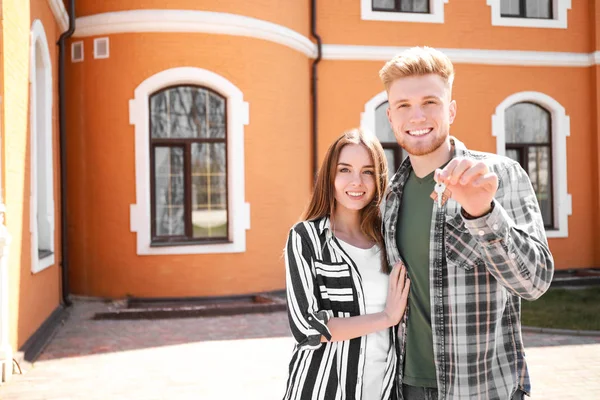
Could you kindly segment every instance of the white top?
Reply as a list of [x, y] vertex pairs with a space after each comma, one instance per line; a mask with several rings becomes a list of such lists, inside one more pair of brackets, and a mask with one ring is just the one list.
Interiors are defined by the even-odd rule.
[[[389, 276], [381, 271], [380, 248], [376, 245], [369, 249], [358, 248], [338, 239], [343, 249], [352, 259], [356, 265], [361, 276], [364, 293], [366, 309], [367, 314], [377, 313], [384, 310], [387, 296]], [[380, 398], [385, 371], [386, 361], [390, 347], [389, 328], [366, 336], [366, 349], [363, 382], [362, 398], [366, 400]]]

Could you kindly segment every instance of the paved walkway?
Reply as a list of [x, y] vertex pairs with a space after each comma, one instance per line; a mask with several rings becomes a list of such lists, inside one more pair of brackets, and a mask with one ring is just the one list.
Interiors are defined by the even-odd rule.
[[[12, 381], [0, 388], [0, 400], [107, 400], [262, 399], [280, 399], [284, 390], [288, 363], [293, 344], [289, 335], [286, 313], [258, 314], [229, 317], [125, 321], [95, 321], [90, 318], [97, 312], [106, 311], [107, 305], [102, 303], [78, 301], [73, 308], [71, 316], [36, 363], [22, 375], [15, 375]], [[578, 337], [525, 333], [524, 337], [534, 388], [533, 399], [598, 399], [600, 391], [600, 337]]]

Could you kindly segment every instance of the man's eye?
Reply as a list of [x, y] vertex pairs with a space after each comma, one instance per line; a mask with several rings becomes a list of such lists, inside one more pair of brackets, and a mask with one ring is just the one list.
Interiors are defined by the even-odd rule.
[[397, 106], [399, 107], [397, 108], [406, 108], [410, 106], [407, 104], [401, 104]]

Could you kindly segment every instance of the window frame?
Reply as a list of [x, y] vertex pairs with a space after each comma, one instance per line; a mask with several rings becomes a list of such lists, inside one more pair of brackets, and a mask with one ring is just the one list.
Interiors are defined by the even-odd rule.
[[515, 14], [501, 14], [501, 18], [524, 18], [535, 19], [552, 20], [554, 19], [553, 0], [549, 0], [548, 4], [549, 12], [550, 17], [531, 17], [527, 16], [527, 7], [526, 0], [519, 0], [519, 14], [515, 15]]
[[493, 26], [520, 27], [539, 28], [562, 29], [567, 29], [568, 25], [568, 13], [567, 11], [571, 9], [571, 4], [572, 0], [551, 0], [551, 12], [552, 18], [535, 18], [525, 17], [503, 16], [501, 13], [501, 0], [487, 0], [487, 5], [491, 7], [491, 20]]
[[375, 0], [371, 0], [372, 7], [371, 5], [371, 7], [372, 11], [377, 12], [389, 12], [404, 13], [425, 14], [430, 14], [431, 12], [431, 1], [427, 1], [428, 5], [427, 8], [429, 9], [425, 12], [407, 11], [405, 11], [401, 10], [401, 0], [394, 0], [395, 5], [393, 9], [379, 9], [374, 6], [373, 1]]
[[361, 114], [361, 120], [360, 125], [362, 129], [375, 135], [380, 142], [383, 148], [393, 150], [395, 154], [395, 161], [398, 166], [393, 169], [388, 165], [389, 175], [389, 180], [393, 176], [401, 164], [404, 160], [404, 149], [396, 142], [383, 142], [377, 137], [376, 126], [376, 111], [383, 103], [388, 102], [387, 92], [384, 90], [376, 95], [366, 102], [364, 110]]
[[551, 117], [550, 133], [551, 153], [552, 188], [554, 229], [546, 229], [546, 237], [551, 238], [563, 238], [568, 237], [568, 216], [572, 215], [572, 197], [567, 191], [567, 160], [566, 149], [567, 143], [566, 138], [570, 136], [570, 118], [566, 114], [564, 107], [557, 101], [551, 97], [541, 92], [526, 91], [512, 94], [503, 100], [496, 108], [495, 113], [492, 117], [492, 136], [496, 137], [496, 153], [505, 157], [506, 151], [505, 112], [510, 107], [518, 103], [531, 103], [541, 106], [549, 112]]
[[545, 230], [552, 230], [556, 229], [557, 224], [554, 206], [554, 177], [553, 168], [552, 143], [553, 139], [552, 116], [551, 111], [537, 103], [528, 101], [515, 103], [511, 107], [518, 104], [531, 104], [541, 108], [548, 114], [549, 124], [548, 141], [543, 143], [533, 142], [505, 142], [505, 150], [515, 150], [519, 151], [520, 158], [519, 163], [529, 176], [529, 160], [530, 160], [528, 152], [530, 148], [547, 148], [550, 154], [549, 161], [549, 190], [552, 197], [552, 206], [550, 209], [550, 218], [551, 222], [549, 225], [544, 224]]
[[[244, 126], [249, 123], [249, 105], [243, 99], [243, 93], [232, 83], [223, 77], [211, 71], [194, 67], [176, 67], [156, 73], [145, 80], [135, 89], [134, 98], [129, 101], [130, 123], [135, 127], [135, 161], [136, 203], [130, 205], [130, 230], [136, 233], [136, 251], [138, 255], [239, 253], [246, 251], [246, 230], [250, 229], [250, 205], [245, 200], [244, 151]], [[152, 245], [151, 223], [150, 150], [150, 95], [170, 87], [183, 85], [204, 87], [221, 95], [226, 100], [226, 123], [227, 127], [226, 140], [228, 229], [228, 242], [211, 242], [164, 243]]]
[[[55, 229], [56, 221], [54, 197], [53, 130], [53, 93], [52, 66], [47, 38], [43, 24], [40, 19], [35, 19], [32, 24], [30, 35], [30, 69], [29, 73], [30, 89], [30, 174], [31, 195], [30, 200], [31, 265], [31, 272], [36, 274], [56, 264], [55, 249]], [[40, 200], [38, 190], [39, 179], [45, 185], [44, 192], [46, 196], [44, 203], [43, 217], [47, 218], [48, 240], [49, 247], [42, 256], [39, 249], [40, 235], [38, 224], [38, 207]], [[38, 176], [38, 155], [40, 151], [44, 152], [44, 177]], [[43, 83], [38, 82], [38, 60], [42, 65]], [[38, 98], [42, 94], [44, 111], [38, 110]], [[41, 51], [41, 57], [36, 56], [38, 45]], [[39, 112], [43, 112], [41, 122]]]
[[431, 23], [444, 23], [444, 5], [450, 0], [429, 0], [429, 13], [413, 12], [405, 12], [385, 10], [385, 11], [373, 9], [373, 5], [372, 0], [361, 0], [361, 19], [364, 20], [385, 21], [406, 22]]
[[[168, 86], [149, 95], [149, 107], [150, 109], [152, 96], [166, 90], [181, 87], [190, 87], [207, 90], [221, 97], [225, 103], [225, 138], [152, 138], [151, 126], [152, 128], [151, 111], [149, 115], [149, 129], [148, 133], [150, 143], [149, 148], [150, 170], [151, 224], [151, 246], [179, 245], [221, 243], [232, 243], [229, 234], [225, 237], [205, 238], [193, 238], [192, 211], [192, 174], [190, 169], [191, 157], [191, 147], [193, 143], [225, 143], [225, 160], [226, 182], [228, 182], [228, 168], [227, 123], [227, 99], [221, 94], [205, 86], [189, 84]], [[184, 155], [184, 200], [185, 234], [178, 236], [157, 236], [156, 231], [156, 204], [155, 151], [156, 147], [182, 147]], [[229, 195], [228, 190], [226, 190], [225, 198], [227, 214], [227, 232], [229, 232], [230, 219], [228, 199]]]

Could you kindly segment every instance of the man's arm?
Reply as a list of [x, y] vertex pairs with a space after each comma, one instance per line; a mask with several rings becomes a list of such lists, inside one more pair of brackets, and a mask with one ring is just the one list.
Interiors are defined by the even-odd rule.
[[548, 246], [542, 217], [534, 190], [526, 173], [519, 164], [515, 163], [498, 172], [501, 191], [493, 202], [492, 210], [487, 214], [478, 218], [471, 219], [462, 214], [465, 225], [480, 245], [481, 254], [490, 273], [509, 291], [527, 300], [536, 300], [549, 288], [554, 273], [554, 262]]

